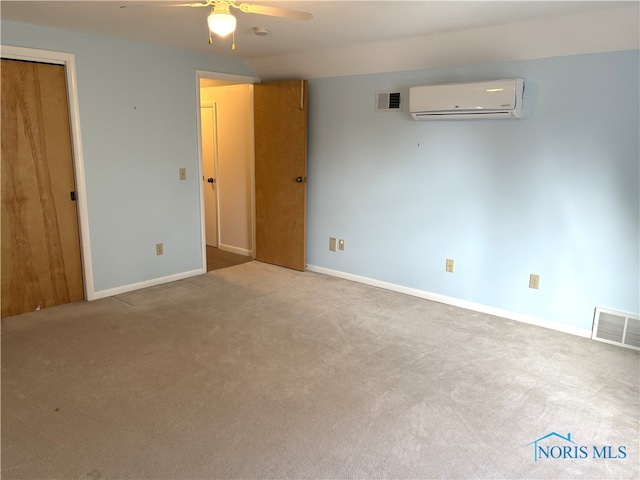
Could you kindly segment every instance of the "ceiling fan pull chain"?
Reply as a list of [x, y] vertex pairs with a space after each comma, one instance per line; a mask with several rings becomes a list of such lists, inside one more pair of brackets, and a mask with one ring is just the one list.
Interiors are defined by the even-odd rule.
[[209, 29], [209, 37], [208, 42], [210, 46], [212, 43], [211, 31]]
[[235, 39], [235, 32], [236, 31], [232, 32], [232, 51], [234, 51], [236, 50]]

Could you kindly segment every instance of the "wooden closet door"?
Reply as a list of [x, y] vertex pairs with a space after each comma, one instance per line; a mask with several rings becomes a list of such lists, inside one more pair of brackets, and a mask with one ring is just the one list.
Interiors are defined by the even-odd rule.
[[64, 66], [3, 59], [1, 65], [1, 171], [2, 179], [1, 208], [1, 316], [5, 317], [83, 299], [83, 287], [76, 202], [71, 198], [75, 188], [65, 72]]

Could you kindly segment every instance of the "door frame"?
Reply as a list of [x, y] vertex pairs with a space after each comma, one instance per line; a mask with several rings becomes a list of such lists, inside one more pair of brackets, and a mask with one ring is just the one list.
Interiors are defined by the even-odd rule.
[[0, 58], [10, 60], [20, 60], [59, 65], [64, 66], [65, 72], [72, 146], [72, 162], [75, 179], [76, 205], [79, 232], [80, 254], [82, 269], [84, 296], [85, 300], [93, 300], [97, 298], [94, 289], [89, 228], [88, 206], [87, 201], [84, 162], [82, 145], [75, 59], [75, 54], [7, 45], [0, 45]]
[[[201, 116], [200, 79], [206, 79], [219, 80], [229, 85], [234, 84], [253, 84], [261, 82], [260, 78], [256, 77], [200, 70], [196, 70], [195, 80], [196, 84], [197, 123], [196, 127], [197, 133], [197, 144], [199, 163], [198, 179], [202, 179], [203, 175], [202, 133]], [[249, 189], [251, 210], [251, 230], [252, 244], [251, 257], [255, 260], [255, 243], [256, 237], [255, 216], [255, 159], [252, 143], [251, 150], [251, 167], [250, 180], [251, 184]], [[204, 193], [203, 182], [199, 181], [200, 210], [201, 224], [201, 240], [202, 266], [203, 272], [207, 272], [206, 247], [206, 240], [204, 198]], [[253, 110], [253, 96], [251, 96], [251, 107]], [[217, 208], [219, 213], [220, 209], [220, 205], [218, 200]], [[218, 241], [220, 238], [220, 229], [218, 229]], [[220, 225], [218, 217], [218, 226]]]

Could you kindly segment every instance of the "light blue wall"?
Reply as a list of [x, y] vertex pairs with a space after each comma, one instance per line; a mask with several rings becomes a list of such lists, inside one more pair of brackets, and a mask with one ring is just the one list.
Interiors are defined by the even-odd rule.
[[[237, 60], [165, 48], [7, 21], [2, 21], [2, 44], [65, 52], [75, 54], [88, 206], [95, 290], [100, 291], [202, 268], [201, 243], [196, 114], [196, 70], [203, 70], [248, 75], [254, 75], [243, 63]], [[187, 168], [187, 181], [178, 181], [179, 167]], [[155, 255], [155, 243], [164, 243], [164, 256]]]
[[[632, 51], [515, 62], [433, 69], [421, 71], [310, 80], [308, 219], [307, 263], [537, 317], [590, 330], [595, 305], [635, 313], [639, 311], [640, 280], [639, 133], [639, 51]], [[416, 122], [410, 119], [406, 103], [403, 113], [374, 113], [375, 90], [403, 89], [408, 104], [407, 88], [416, 85], [518, 77], [527, 79], [526, 101], [527, 119], [507, 120]], [[335, 253], [328, 251], [329, 236], [346, 239], [346, 251]], [[541, 274], [540, 290], [528, 289], [529, 273]], [[455, 258], [455, 274], [445, 273], [445, 258]]]
[[[639, 197], [639, 54], [635, 51], [385, 74], [310, 80], [308, 219], [307, 263], [539, 317], [572, 326], [590, 328], [595, 305], [635, 313], [640, 310]], [[76, 60], [95, 288], [99, 291], [197, 269], [201, 266], [195, 80], [195, 69], [250, 75], [254, 74], [240, 61], [12, 22], [2, 20], [1, 43], [74, 53]], [[374, 113], [374, 92], [421, 84], [526, 77], [528, 119], [507, 121], [415, 122], [403, 113]], [[346, 239], [346, 252], [328, 252], [329, 235]], [[541, 274], [541, 290], [527, 289], [528, 273]], [[446, 257], [457, 261], [454, 275], [443, 272]], [[163, 241], [166, 254], [157, 258], [153, 245]], [[188, 169], [188, 181], [177, 181], [179, 167]]]

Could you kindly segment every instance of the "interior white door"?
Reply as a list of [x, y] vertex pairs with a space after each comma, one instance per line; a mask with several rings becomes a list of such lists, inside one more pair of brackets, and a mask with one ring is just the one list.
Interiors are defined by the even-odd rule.
[[215, 105], [201, 108], [201, 124], [202, 130], [201, 135], [203, 159], [204, 204], [205, 210], [205, 226], [206, 244], [209, 246], [218, 247], [219, 242], [218, 227], [218, 190], [216, 174], [217, 170], [216, 165], [217, 158], [216, 139], [216, 116]]

